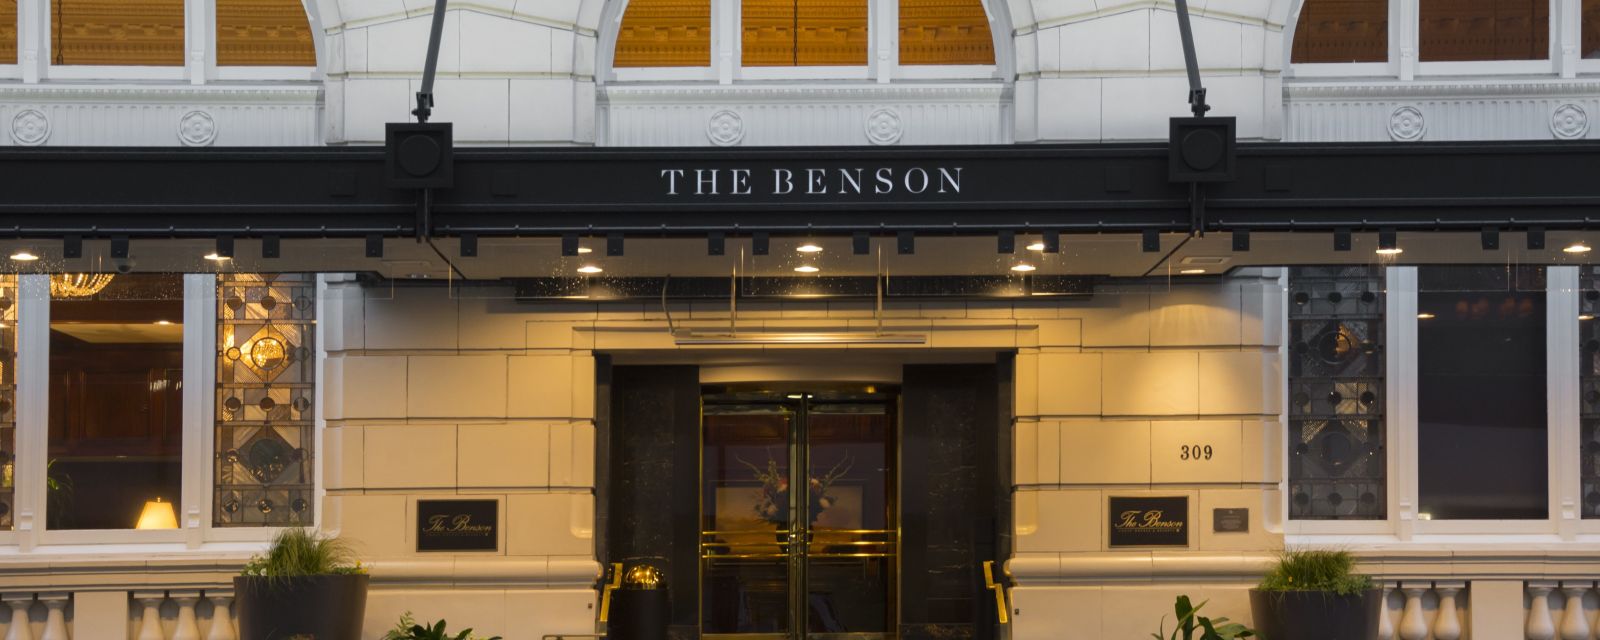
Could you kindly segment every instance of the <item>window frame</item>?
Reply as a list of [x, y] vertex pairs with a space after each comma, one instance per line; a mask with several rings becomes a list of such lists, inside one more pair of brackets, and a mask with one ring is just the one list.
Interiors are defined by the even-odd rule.
[[[1382, 520], [1296, 520], [1288, 517], [1288, 450], [1282, 450], [1280, 504], [1287, 544], [1378, 545], [1400, 543], [1427, 544], [1468, 538], [1485, 542], [1541, 540], [1574, 540], [1580, 534], [1600, 534], [1600, 519], [1582, 520], [1578, 502], [1581, 489], [1579, 448], [1572, 445], [1580, 440], [1578, 367], [1579, 363], [1579, 268], [1546, 264], [1546, 316], [1548, 517], [1538, 520], [1421, 520], [1417, 518], [1419, 497], [1417, 381], [1418, 371], [1418, 266], [1390, 266], [1385, 269], [1386, 390], [1387, 514]], [[1288, 348], [1281, 348], [1282, 370], [1288, 372]], [[1288, 313], [1286, 304], [1281, 320], [1287, 337]], [[1288, 292], [1287, 269], [1279, 286]], [[1288, 425], [1287, 407], [1280, 416], [1281, 424]], [[1285, 372], [1282, 391], [1287, 395], [1288, 377]]]
[[[868, 0], [868, 42], [867, 61], [864, 65], [834, 66], [744, 66], [742, 58], [742, 0], [711, 0], [711, 64], [703, 67], [618, 67], [614, 65], [617, 33], [627, 10], [628, 2], [620, 3], [606, 38], [599, 41], [605, 69], [602, 77], [605, 82], [714, 81], [724, 85], [739, 82], [804, 81], [872, 81], [887, 83], [893, 80], [986, 80], [998, 77], [1000, 66], [1000, 47], [994, 47], [996, 63], [985, 65], [901, 65], [899, 59], [898, 0]], [[977, 0], [983, 9], [992, 42], [995, 33], [1010, 32], [999, 24], [987, 0]]]
[[[69, 553], [149, 553], [154, 547], [163, 551], [253, 549], [269, 540], [285, 527], [218, 527], [213, 525], [216, 369], [217, 365], [217, 273], [185, 273], [184, 278], [184, 304], [182, 476], [177, 530], [49, 530], [45, 525], [45, 475], [48, 456], [49, 349], [17, 349], [17, 455], [15, 467], [16, 514], [14, 530], [0, 532], [0, 547], [14, 547], [23, 553], [42, 551]], [[49, 274], [19, 274], [17, 323], [19, 344], [49, 344]], [[325, 422], [319, 409], [314, 425], [313, 494], [318, 503], [311, 526], [320, 528], [323, 524], [324, 470], [321, 448]], [[316, 368], [320, 371], [325, 364], [324, 324], [316, 323]], [[315, 279], [317, 306], [325, 305], [326, 279], [320, 276]], [[320, 383], [314, 388], [314, 403], [321, 407], [324, 389]]]
[[[1298, 29], [1301, 11], [1305, 4], [1316, 0], [1298, 0], [1292, 12], [1294, 23], [1285, 40], [1282, 54], [1287, 78], [1335, 78], [1339, 77], [1394, 78], [1409, 82], [1419, 76], [1442, 78], [1491, 75], [1551, 75], [1559, 73], [1571, 77], [1577, 71], [1600, 72], [1600, 60], [1583, 60], [1576, 56], [1581, 55], [1581, 29], [1577, 21], [1566, 21], [1567, 16], [1581, 17], [1581, 0], [1550, 0], [1549, 49], [1547, 57], [1541, 60], [1447, 61], [1422, 62], [1420, 47], [1420, 0], [1389, 0], [1389, 54], [1386, 62], [1324, 63], [1293, 63], [1293, 36]], [[1571, 58], [1564, 54], [1569, 44], [1575, 53]]]

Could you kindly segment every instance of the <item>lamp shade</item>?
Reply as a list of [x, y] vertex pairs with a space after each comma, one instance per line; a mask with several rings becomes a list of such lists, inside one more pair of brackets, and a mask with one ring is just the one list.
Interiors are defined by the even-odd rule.
[[152, 501], [146, 502], [135, 528], [140, 530], [151, 529], [178, 529], [173, 503], [164, 502], [159, 497]]

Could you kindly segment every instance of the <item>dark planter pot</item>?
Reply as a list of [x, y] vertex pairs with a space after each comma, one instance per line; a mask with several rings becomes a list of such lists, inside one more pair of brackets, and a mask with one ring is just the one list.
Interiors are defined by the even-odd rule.
[[1250, 596], [1254, 628], [1264, 640], [1377, 640], [1382, 596], [1381, 590], [1370, 590], [1363, 593], [1345, 596], [1324, 592], [1267, 592], [1251, 589]]
[[365, 575], [328, 575], [287, 578], [271, 580], [263, 577], [241, 576], [233, 578], [241, 640], [288, 640], [297, 636], [318, 640], [360, 640], [370, 576]]

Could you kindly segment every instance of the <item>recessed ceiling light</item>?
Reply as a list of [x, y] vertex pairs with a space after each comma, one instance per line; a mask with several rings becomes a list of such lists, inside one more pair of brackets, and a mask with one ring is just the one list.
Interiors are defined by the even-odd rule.
[[171, 321], [165, 320], [158, 320], [153, 323], [161, 326], [167, 326], [173, 324]]
[[1036, 267], [1029, 264], [1024, 263], [1022, 264], [1018, 264], [1010, 268], [1012, 271], [1023, 272], [1028, 272], [1035, 271]]
[[593, 249], [588, 247], [577, 247], [577, 254], [588, 254], [593, 252]]
[[589, 274], [595, 274], [603, 272], [603, 268], [593, 265], [583, 265], [576, 270], [580, 273]]
[[1035, 242], [1026, 246], [1025, 249], [1032, 251], [1045, 251], [1046, 245], [1042, 242]]
[[802, 399], [804, 398], [803, 394], [789, 394], [785, 396], [788, 399]]
[[1432, 319], [1436, 317], [1435, 314], [1425, 312], [1417, 313], [1417, 318], [1425, 320], [1428, 319]]
[[1204, 274], [1207, 272], [1205, 269], [1195, 268], [1189, 269], [1184, 269], [1180, 271], [1180, 274], [1187, 275], [1193, 275]]
[[25, 250], [20, 250], [10, 256], [10, 260], [27, 262], [28, 261], [34, 261], [39, 259], [37, 255]]
[[1585, 321], [1592, 320], [1596, 317], [1592, 314], [1582, 314], [1577, 317], [1581, 321]]
[[808, 253], [815, 253], [823, 251], [823, 248], [814, 242], [808, 241], [796, 248], [797, 252]]
[[214, 252], [208, 254], [204, 256], [204, 259], [211, 261], [218, 262], [230, 260], [232, 258], [228, 257], [222, 256]]
[[820, 271], [819, 267], [808, 265], [804, 265], [794, 268], [794, 271], [802, 273], [815, 273]]
[[1591, 251], [1591, 247], [1581, 241], [1572, 244], [1564, 248], [1563, 251], [1567, 253], [1578, 254], [1586, 253]]
[[1403, 249], [1396, 247], [1390, 247], [1388, 248], [1380, 248], [1376, 250], [1376, 253], [1380, 255], [1397, 255], [1403, 253]]

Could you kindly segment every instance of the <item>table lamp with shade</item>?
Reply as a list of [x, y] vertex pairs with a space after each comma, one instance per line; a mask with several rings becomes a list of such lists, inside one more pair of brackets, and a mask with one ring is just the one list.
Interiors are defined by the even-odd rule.
[[146, 502], [144, 506], [135, 528], [140, 530], [153, 529], [178, 529], [173, 503], [163, 502], [159, 496], [155, 500]]

